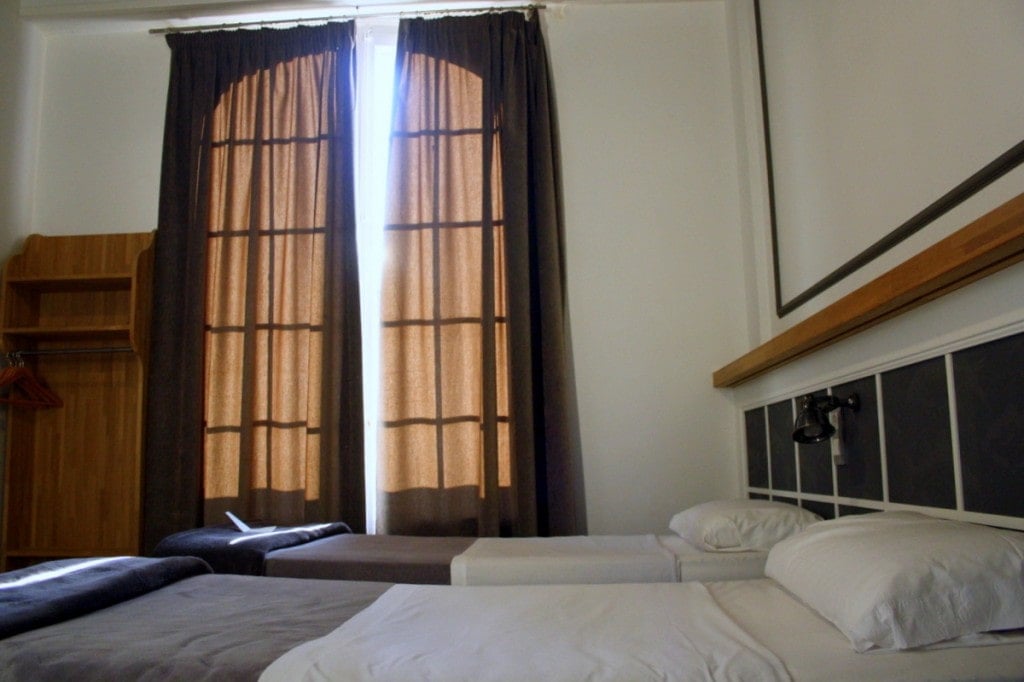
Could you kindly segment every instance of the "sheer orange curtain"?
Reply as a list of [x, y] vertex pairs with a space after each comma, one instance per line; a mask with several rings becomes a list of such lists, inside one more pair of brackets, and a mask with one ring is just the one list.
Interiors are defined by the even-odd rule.
[[585, 516], [568, 347], [556, 150], [545, 54], [538, 22], [517, 12], [477, 16], [403, 20], [399, 30], [396, 111], [392, 140], [382, 315], [382, 422], [378, 476], [378, 528], [389, 534], [523, 535], [585, 532]]
[[[159, 456], [199, 460], [190, 464], [164, 466], [181, 481], [197, 475], [202, 523], [224, 522], [224, 511], [281, 524], [343, 519], [358, 529], [364, 522], [360, 334], [352, 184], [351, 96], [352, 24], [332, 24], [320, 27], [169, 36], [174, 61], [169, 106], [161, 222], [158, 231], [156, 294], [181, 311], [179, 320], [166, 319], [153, 329], [169, 359], [189, 352], [188, 378], [151, 392], [150, 408], [158, 411], [156, 435], [169, 430], [179, 437], [173, 444], [155, 443], [149, 459], [157, 469]], [[188, 213], [163, 203], [177, 193]], [[201, 327], [176, 328], [182, 321], [196, 323], [201, 319]]]

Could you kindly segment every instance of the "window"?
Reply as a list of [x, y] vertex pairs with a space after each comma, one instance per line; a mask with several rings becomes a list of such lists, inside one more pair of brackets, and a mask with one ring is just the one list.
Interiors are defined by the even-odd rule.
[[367, 534], [375, 532], [377, 473], [377, 441], [380, 388], [380, 295], [382, 266], [385, 258], [383, 234], [386, 178], [394, 85], [395, 61], [398, 18], [357, 19], [356, 136], [356, 190], [363, 346], [365, 445]]

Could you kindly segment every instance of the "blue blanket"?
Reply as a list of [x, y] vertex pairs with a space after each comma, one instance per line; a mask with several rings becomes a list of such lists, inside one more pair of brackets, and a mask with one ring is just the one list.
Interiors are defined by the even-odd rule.
[[166, 559], [155, 559], [135, 557], [104, 557], [100, 558], [60, 560], [0, 574], [0, 639], [90, 613], [136, 597], [187, 577], [211, 572], [211, 568], [202, 560], [192, 557], [177, 557]]
[[226, 573], [250, 575], [264, 575], [264, 558], [271, 551], [301, 544], [324, 537], [352, 532], [349, 526], [342, 522], [304, 526], [278, 527], [271, 531], [243, 533], [230, 524], [212, 526], [176, 533], [161, 540], [154, 550], [153, 555], [159, 557], [182, 555], [199, 557], [209, 563], [216, 573]]

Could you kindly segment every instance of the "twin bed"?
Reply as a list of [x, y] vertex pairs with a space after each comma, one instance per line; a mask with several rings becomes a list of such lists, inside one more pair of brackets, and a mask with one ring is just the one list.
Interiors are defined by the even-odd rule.
[[[762, 578], [739, 581], [584, 585], [440, 586], [216, 575], [200, 559], [115, 559], [44, 581], [36, 568], [0, 575], [0, 603], [5, 613], [42, 611], [43, 623], [26, 623], [0, 643], [0, 680], [212, 679], [224, 680], [381, 679], [552, 680], [605, 679], [899, 680], [1024, 679], [1024, 632], [1024, 588], [1024, 533], [937, 519], [910, 512], [884, 512], [816, 523], [771, 547]], [[129, 583], [153, 589], [82, 614], [83, 603], [103, 603], [103, 598], [68, 596], [71, 587], [101, 583], [94, 573], [110, 572], [121, 562], [135, 562]], [[54, 603], [69, 605], [69, 619], [55, 623]], [[167, 582], [142, 575], [153, 562]], [[161, 562], [177, 562], [180, 574], [167, 570]]]
[[676, 535], [579, 536], [546, 538], [479, 538], [391, 536], [345, 534], [270, 552], [266, 557], [264, 574], [268, 576], [344, 580], [367, 580], [427, 584], [478, 585], [649, 582], [677, 582], [691, 580], [740, 579], [762, 576], [766, 551], [712, 552], [701, 550]]
[[344, 524], [326, 524], [305, 529], [275, 529], [268, 533], [243, 535], [231, 528], [198, 529], [169, 537], [156, 548], [156, 556], [195, 555], [207, 560], [217, 572], [246, 573], [278, 577], [381, 581], [403, 583], [469, 585], [536, 584], [585, 584], [635, 582], [672, 582], [745, 579], [761, 577], [768, 550], [775, 542], [821, 519], [814, 514], [792, 505], [762, 500], [729, 500], [704, 503], [680, 512], [671, 519], [668, 533], [618, 536], [584, 536], [529, 538], [486, 538], [365, 535], [347, 533]]

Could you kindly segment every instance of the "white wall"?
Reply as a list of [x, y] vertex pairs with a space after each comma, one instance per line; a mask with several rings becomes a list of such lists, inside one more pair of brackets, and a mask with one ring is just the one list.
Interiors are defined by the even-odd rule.
[[[875, 370], [937, 354], [938, 348], [964, 345], [1012, 329], [1024, 319], [1024, 302], [1019, 295], [1024, 289], [1024, 265], [1018, 264], [1010, 268], [786, 366], [728, 392], [737, 406], [736, 438], [742, 440], [742, 407], [788, 397], [837, 382], [869, 374]], [[757, 346], [830, 302], [866, 279], [862, 276], [813, 301], [781, 320], [774, 314], [774, 302], [768, 292], [771, 288], [769, 221], [763, 174], [764, 158], [756, 88], [751, 0], [727, 0], [732, 34], [738, 59], [734, 76], [737, 87], [737, 110], [747, 120], [744, 132], [750, 161], [743, 165], [740, 197], [747, 242], [748, 273], [758, 282], [759, 292], [749, 300], [756, 304], [749, 328], [756, 333], [749, 346]], [[876, 75], [869, 65], [850, 64], [850, 79], [867, 83]], [[903, 181], [909, 193], [913, 180], [911, 172], [893, 181], [897, 194]], [[917, 251], [932, 242], [918, 240]], [[944, 57], [936, 54], [935, 63], [941, 63]], [[1016, 40], [1016, 34], [1004, 39]]]
[[32, 231], [47, 234], [72, 234], [149, 231], [156, 228], [164, 113], [169, 73], [169, 50], [163, 37], [147, 34], [121, 33], [101, 35], [54, 34], [48, 38], [42, 85], [43, 108], [32, 224]]
[[[730, 396], [711, 387], [711, 368], [724, 364], [747, 348], [747, 318], [734, 312], [745, 308], [734, 123], [724, 2], [697, 2], [570, 6], [548, 13], [545, 24], [560, 116], [566, 208], [570, 314], [575, 351], [590, 532], [598, 533], [663, 532], [672, 513], [692, 503], [738, 492], [737, 451]], [[138, 32], [101, 35], [48, 33], [45, 63], [33, 74], [41, 87], [42, 109], [31, 230], [53, 234], [148, 230], [155, 226], [169, 53], [162, 38]]]
[[[1014, 0], [864, 0], [854, 3], [793, 0], [761, 3], [772, 144], [781, 281], [784, 300], [790, 300], [1016, 144], [1024, 137], [1024, 50], [1024, 3]], [[953, 211], [927, 225], [920, 233], [863, 269], [872, 277], [948, 234], [983, 212], [983, 208], [1013, 198], [1024, 184], [1024, 169], [1017, 169]]]
[[545, 27], [555, 79], [564, 161], [570, 306], [577, 375], [590, 532], [609, 533], [663, 530], [672, 514], [689, 504], [737, 492], [732, 413], [727, 397], [711, 388], [710, 369], [745, 350], [746, 328], [742, 255], [738, 226], [736, 157], [724, 2], [569, 7], [562, 19], [550, 13]]
[[0, 259], [5, 261], [13, 252], [15, 245], [29, 233], [31, 213], [40, 99], [37, 75], [43, 56], [43, 40], [39, 31], [18, 20], [18, 0], [0, 0], [0, 79], [0, 139], [3, 143], [0, 147]]

